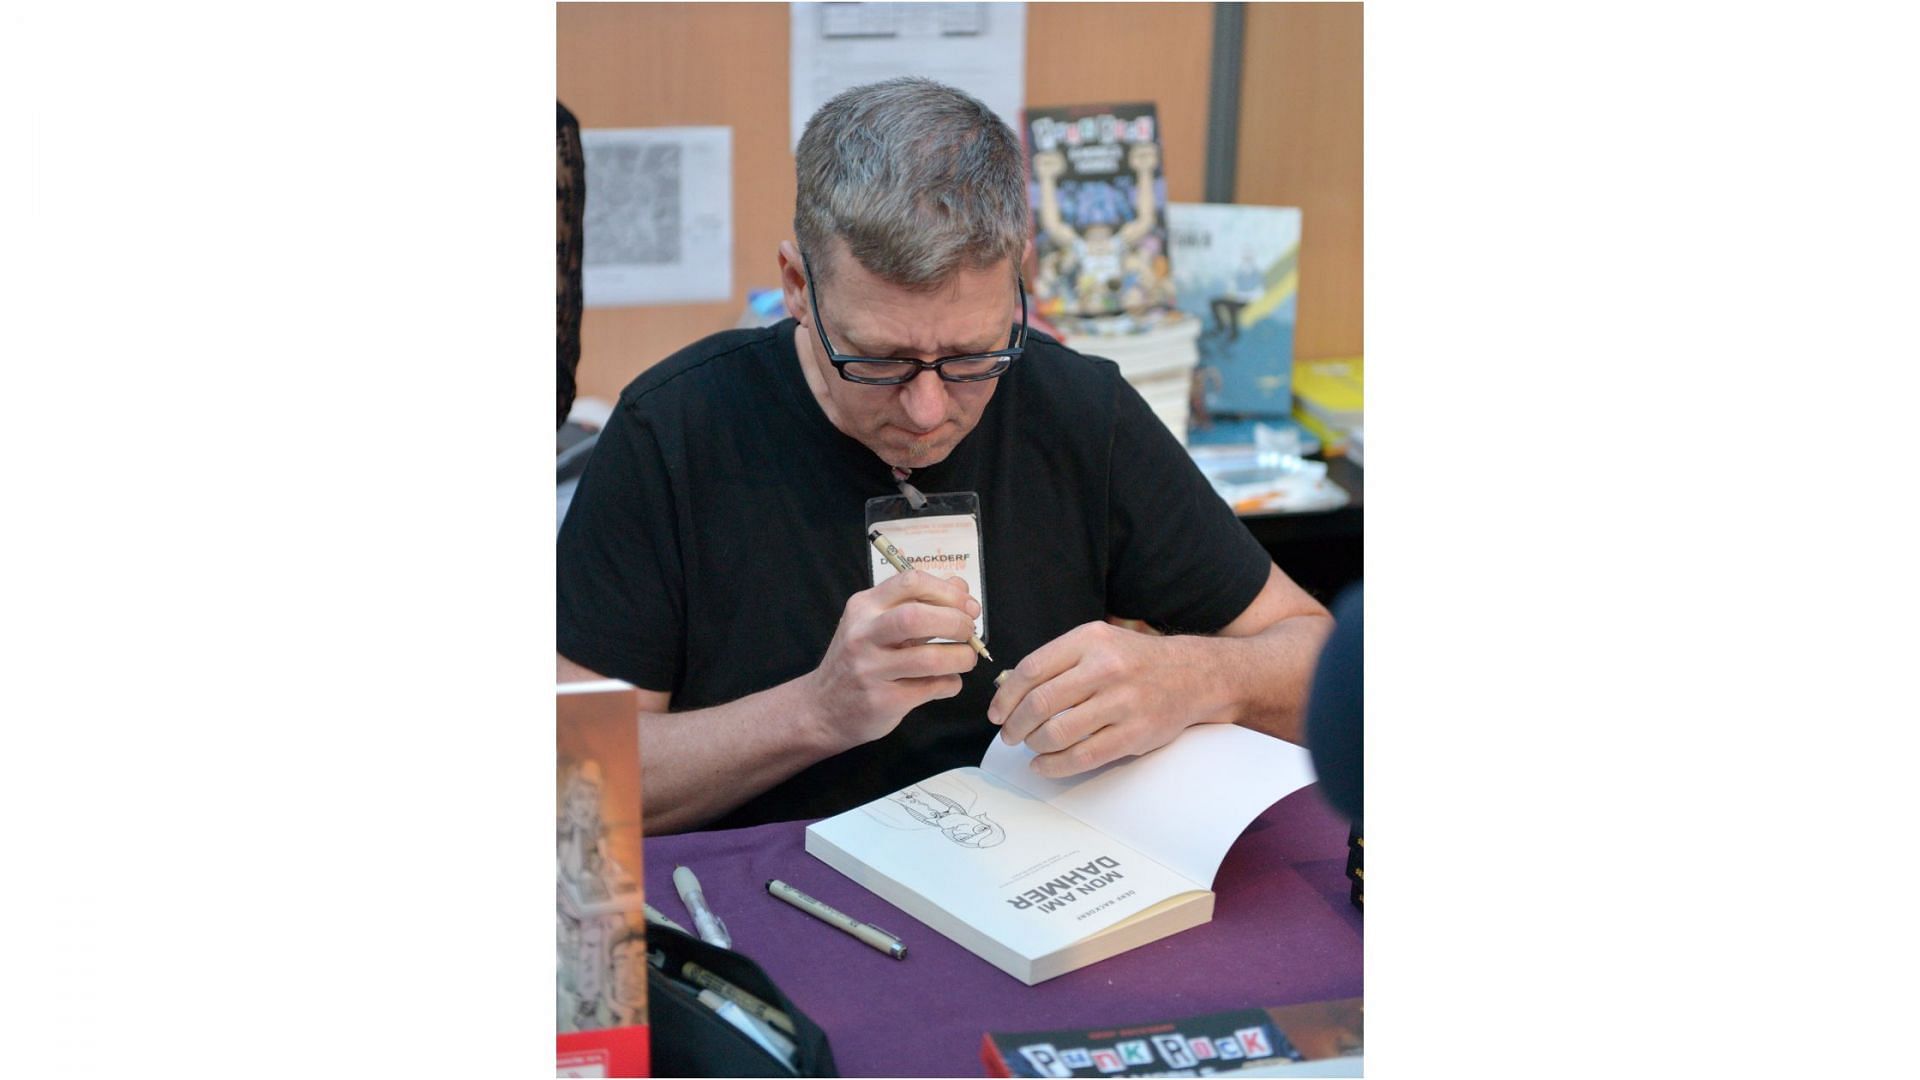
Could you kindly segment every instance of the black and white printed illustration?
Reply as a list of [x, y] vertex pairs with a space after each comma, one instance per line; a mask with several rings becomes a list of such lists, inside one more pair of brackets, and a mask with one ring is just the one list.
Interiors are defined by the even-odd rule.
[[871, 817], [889, 827], [906, 830], [933, 830], [953, 843], [970, 848], [992, 848], [1006, 839], [1005, 829], [983, 812], [976, 812], [977, 795], [957, 777], [941, 777], [937, 788], [932, 780], [910, 786], [864, 808]]
[[797, 2], [790, 5], [789, 103], [791, 144], [796, 147], [810, 116], [830, 98], [849, 88], [903, 75], [923, 76], [960, 89], [978, 98], [1017, 131], [1024, 97], [1026, 47], [1026, 16], [1024, 3], [937, 2], [933, 3], [827, 3]]
[[560, 1032], [596, 1030], [645, 1022], [647, 958], [643, 924], [633, 916], [614, 913], [593, 915], [581, 914], [562, 897], [558, 913], [557, 1004], [556, 1026]]
[[612, 855], [604, 822], [606, 789], [601, 766], [589, 758], [566, 768], [557, 819], [557, 1024], [560, 1031], [594, 1030], [640, 1022], [644, 1019], [645, 951], [643, 928], [635, 916], [620, 909], [638, 905], [641, 887], [633, 872]]
[[578, 764], [568, 777], [557, 824], [557, 844], [558, 880], [561, 887], [570, 891], [578, 904], [592, 905], [638, 893], [639, 885], [631, 872], [612, 857], [606, 848], [602, 806], [603, 783], [598, 762], [587, 760]]
[[582, 285], [585, 307], [600, 307], [731, 299], [732, 292], [731, 131], [730, 127], [584, 130], [581, 135], [586, 172]]
[[677, 143], [639, 143], [601, 143], [586, 151], [587, 169], [594, 183], [585, 216], [584, 266], [676, 263], [682, 258], [681, 209], [683, 147]]

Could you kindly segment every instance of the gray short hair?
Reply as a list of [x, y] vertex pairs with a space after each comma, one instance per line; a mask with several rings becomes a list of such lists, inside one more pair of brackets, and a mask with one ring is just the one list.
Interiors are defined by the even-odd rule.
[[909, 288], [932, 288], [962, 268], [977, 269], [1020, 258], [1030, 230], [1023, 152], [1019, 138], [983, 103], [960, 91], [923, 77], [901, 77], [850, 89], [829, 100], [809, 120], [796, 152], [797, 194], [794, 227], [800, 247], [821, 279], [829, 277], [833, 237], [841, 238], [861, 265], [881, 278]]

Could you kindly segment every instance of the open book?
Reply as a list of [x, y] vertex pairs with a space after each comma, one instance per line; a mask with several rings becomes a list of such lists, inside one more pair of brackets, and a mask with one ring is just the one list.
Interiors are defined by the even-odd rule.
[[1298, 746], [1234, 725], [1194, 725], [1160, 750], [1063, 780], [1048, 780], [1031, 772], [1032, 751], [993, 740], [980, 767], [953, 769], [807, 828], [806, 851], [1002, 970], [1031, 985], [1211, 920], [1214, 896], [1209, 888], [1228, 849], [1250, 822], [1272, 803], [1315, 780], [1307, 752]]

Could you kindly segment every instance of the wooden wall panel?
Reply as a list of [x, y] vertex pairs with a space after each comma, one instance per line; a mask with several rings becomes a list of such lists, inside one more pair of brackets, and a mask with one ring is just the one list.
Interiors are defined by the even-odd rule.
[[[794, 181], [788, 138], [789, 14], [786, 4], [557, 4], [557, 93], [587, 128], [722, 125], [733, 127], [734, 297], [724, 302], [587, 310], [583, 322], [579, 393], [611, 399], [640, 371], [701, 336], [731, 326], [743, 308], [747, 289], [775, 285], [775, 247], [790, 236]], [[1239, 165], [1241, 201], [1300, 205], [1306, 210], [1299, 354], [1310, 357], [1359, 351], [1359, 5], [1250, 4]], [[1156, 101], [1164, 132], [1169, 198], [1197, 202], [1203, 195], [1213, 8], [1211, 4], [1028, 3], [1026, 101], [1036, 105], [1143, 100]]]
[[586, 128], [728, 125], [733, 128], [734, 296], [725, 302], [588, 309], [583, 317], [579, 393], [612, 400], [637, 373], [683, 346], [733, 324], [743, 310], [747, 289], [776, 284], [775, 246], [790, 234], [795, 183], [788, 139], [788, 7], [784, 4], [619, 4], [559, 3], [557, 94]]
[[1357, 355], [1363, 353], [1363, 162], [1362, 5], [1358, 3], [1260, 3], [1247, 5], [1236, 199], [1240, 203], [1299, 206], [1303, 212], [1300, 297], [1295, 348], [1297, 357], [1308, 359]]
[[1209, 3], [1028, 3], [1026, 102], [1036, 107], [1105, 102], [1155, 101], [1163, 136], [1163, 166], [1170, 201], [1199, 202], [1203, 196], [1213, 5]]

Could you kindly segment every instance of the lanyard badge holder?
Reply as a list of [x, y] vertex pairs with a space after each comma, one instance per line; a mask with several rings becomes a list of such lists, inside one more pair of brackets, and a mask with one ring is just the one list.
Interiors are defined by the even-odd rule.
[[861, 544], [868, 553], [873, 584], [878, 585], [897, 572], [864, 537], [876, 529], [890, 541], [911, 566], [943, 576], [961, 578], [982, 609], [974, 624], [975, 635], [987, 642], [988, 601], [984, 586], [983, 539], [979, 498], [976, 492], [921, 493], [900, 477], [902, 495], [877, 497], [866, 501]]

